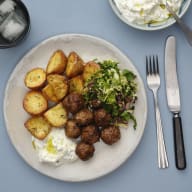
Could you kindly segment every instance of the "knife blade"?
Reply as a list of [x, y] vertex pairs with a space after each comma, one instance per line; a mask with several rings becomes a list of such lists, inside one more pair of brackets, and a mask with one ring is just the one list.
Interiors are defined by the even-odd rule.
[[166, 87], [167, 101], [169, 109], [173, 114], [173, 125], [174, 141], [175, 161], [177, 169], [182, 170], [186, 168], [186, 160], [184, 143], [182, 125], [182, 121], [180, 115], [180, 107], [181, 109], [180, 98], [179, 85], [177, 76], [177, 72], [176, 51], [176, 38], [173, 36], [169, 36], [166, 41], [165, 52], [165, 75]]

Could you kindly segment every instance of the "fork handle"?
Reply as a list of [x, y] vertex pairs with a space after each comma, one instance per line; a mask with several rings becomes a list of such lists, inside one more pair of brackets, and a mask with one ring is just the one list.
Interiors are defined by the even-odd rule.
[[159, 168], [167, 168], [168, 166], [168, 161], [166, 149], [164, 139], [162, 124], [160, 112], [159, 107], [157, 100], [157, 94], [154, 93], [155, 108], [156, 116], [157, 135], [157, 140], [158, 156], [158, 164]]
[[186, 168], [186, 160], [184, 144], [182, 128], [182, 123], [181, 118], [179, 114], [180, 113], [174, 113], [173, 120], [173, 124], [174, 140], [175, 156], [175, 160], [177, 169], [182, 170]]

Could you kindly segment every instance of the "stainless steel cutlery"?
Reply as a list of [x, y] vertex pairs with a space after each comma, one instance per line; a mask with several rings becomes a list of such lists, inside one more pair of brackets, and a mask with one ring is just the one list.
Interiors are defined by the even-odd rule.
[[[179, 85], [177, 75], [176, 49], [176, 38], [173, 36], [169, 36], [166, 41], [165, 50], [165, 72], [166, 90], [167, 102], [169, 109], [173, 114], [173, 126], [174, 144], [175, 158], [175, 162], [177, 169], [182, 170], [186, 168], [186, 159], [184, 141], [183, 137], [182, 122], [180, 115], [181, 106], [180, 102], [180, 98]], [[155, 108], [156, 123], [157, 129], [157, 140], [158, 158], [158, 162], [159, 168], [164, 168], [168, 167], [168, 161], [165, 143], [163, 134], [163, 130], [160, 112], [158, 104], [158, 90], [160, 86], [160, 82], [159, 65], [158, 56], [150, 56], [146, 58], [146, 66], [147, 84], [150, 90], [153, 92]]]
[[185, 169], [186, 167], [186, 163], [185, 150], [183, 138], [182, 125], [182, 123], [180, 115], [180, 107], [181, 109], [180, 103], [180, 99], [179, 86], [177, 77], [176, 60], [176, 40], [174, 36], [171, 36], [167, 38], [165, 50], [165, 75], [166, 85], [167, 101], [169, 109], [173, 114], [173, 129], [174, 137], [175, 157], [176, 167], [179, 169]]
[[158, 97], [157, 93], [160, 86], [159, 66], [158, 61], [158, 57], [156, 56], [148, 57], [146, 57], [146, 66], [147, 82], [149, 89], [153, 92], [155, 108], [156, 119], [157, 133], [157, 140], [158, 158], [158, 164], [159, 168], [167, 168], [168, 166], [168, 161], [166, 149], [164, 140], [163, 131], [162, 125], [160, 112], [158, 102]]

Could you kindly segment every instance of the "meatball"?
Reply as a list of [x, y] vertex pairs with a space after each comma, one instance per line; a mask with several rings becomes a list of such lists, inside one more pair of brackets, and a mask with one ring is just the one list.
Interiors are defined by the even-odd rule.
[[111, 115], [107, 113], [105, 109], [101, 108], [103, 109], [99, 109], [94, 112], [94, 119], [97, 126], [105, 127], [109, 125], [111, 121]]
[[91, 107], [95, 109], [99, 109], [97, 108], [101, 107], [101, 101], [97, 99], [95, 99], [91, 101]]
[[115, 126], [110, 126], [108, 127], [107, 127], [103, 129], [102, 128], [101, 134], [101, 138], [103, 141], [105, 143], [109, 145], [111, 145], [115, 143], [119, 140], [121, 136], [119, 127]]
[[66, 96], [63, 101], [63, 105], [66, 109], [69, 112], [73, 113], [73, 114], [77, 112], [81, 109], [83, 108], [84, 104], [84, 100], [82, 95], [78, 93], [74, 93], [76, 92], [72, 93]]
[[93, 113], [88, 109], [83, 109], [81, 110], [77, 113], [75, 114], [74, 118], [76, 121], [78, 125], [83, 126], [90, 124], [93, 120], [94, 116], [93, 118]]
[[80, 136], [81, 132], [80, 126], [79, 128], [74, 120], [68, 120], [65, 127], [65, 133], [67, 137], [72, 138], [78, 138]]
[[97, 142], [97, 140], [98, 142], [100, 137], [99, 130], [96, 126], [92, 125], [89, 125], [85, 127], [82, 129], [81, 138], [81, 140], [86, 143], [92, 144]]
[[85, 161], [89, 159], [94, 155], [95, 149], [93, 145], [91, 144], [86, 143], [82, 142], [79, 142], [81, 143], [77, 144], [76, 151], [76, 153], [81, 160]]

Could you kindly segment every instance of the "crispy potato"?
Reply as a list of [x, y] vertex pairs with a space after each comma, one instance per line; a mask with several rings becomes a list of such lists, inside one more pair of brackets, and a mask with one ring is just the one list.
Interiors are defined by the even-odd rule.
[[68, 119], [67, 114], [67, 112], [63, 106], [62, 103], [57, 104], [56, 106], [54, 106], [44, 113], [44, 116], [51, 125], [55, 127], [61, 127], [65, 125]]
[[54, 94], [58, 100], [61, 100], [62, 99], [67, 95], [68, 91], [68, 83], [64, 76], [56, 74], [50, 74], [52, 75], [48, 75], [47, 78], [48, 83], [52, 86], [54, 93]]
[[46, 70], [46, 73], [49, 74], [57, 73], [58, 74], [64, 73], [65, 67], [66, 69], [67, 62], [67, 58], [63, 51], [62, 50], [58, 50], [56, 51], [55, 51], [49, 60]]
[[84, 62], [79, 55], [75, 52], [71, 52], [68, 57], [68, 60], [66, 70], [65, 72], [67, 77], [71, 78], [76, 76], [82, 73], [84, 68]]
[[83, 76], [83, 80], [86, 81], [89, 79], [90, 79], [90, 77], [96, 73], [96, 72], [100, 70], [100, 68], [99, 64], [95, 63], [97, 62], [91, 61], [89, 62], [84, 66], [84, 70], [82, 76]]
[[47, 110], [48, 106], [48, 102], [41, 92], [39, 91], [29, 91], [29, 93], [28, 91], [24, 97], [23, 104], [23, 108], [24, 106], [25, 111], [32, 115], [37, 115], [41, 114], [45, 111]]
[[59, 102], [59, 99], [57, 99], [56, 95], [55, 95], [53, 87], [49, 84], [47, 84], [42, 90], [43, 95], [45, 96], [47, 100], [54, 102]]
[[70, 78], [69, 85], [69, 91], [70, 93], [75, 92], [80, 93], [80, 95], [83, 91], [84, 86], [84, 82], [82, 76], [80, 75], [75, 77], [74, 76], [71, 80]]
[[43, 140], [49, 133], [51, 129], [51, 126], [43, 116], [34, 116], [30, 118], [24, 123], [24, 125], [31, 134], [38, 139]]
[[31, 89], [38, 89], [40, 88], [45, 84], [46, 80], [46, 72], [41, 68], [35, 68], [27, 72], [27, 74], [25, 76], [24, 82], [26, 87], [30, 88]]

